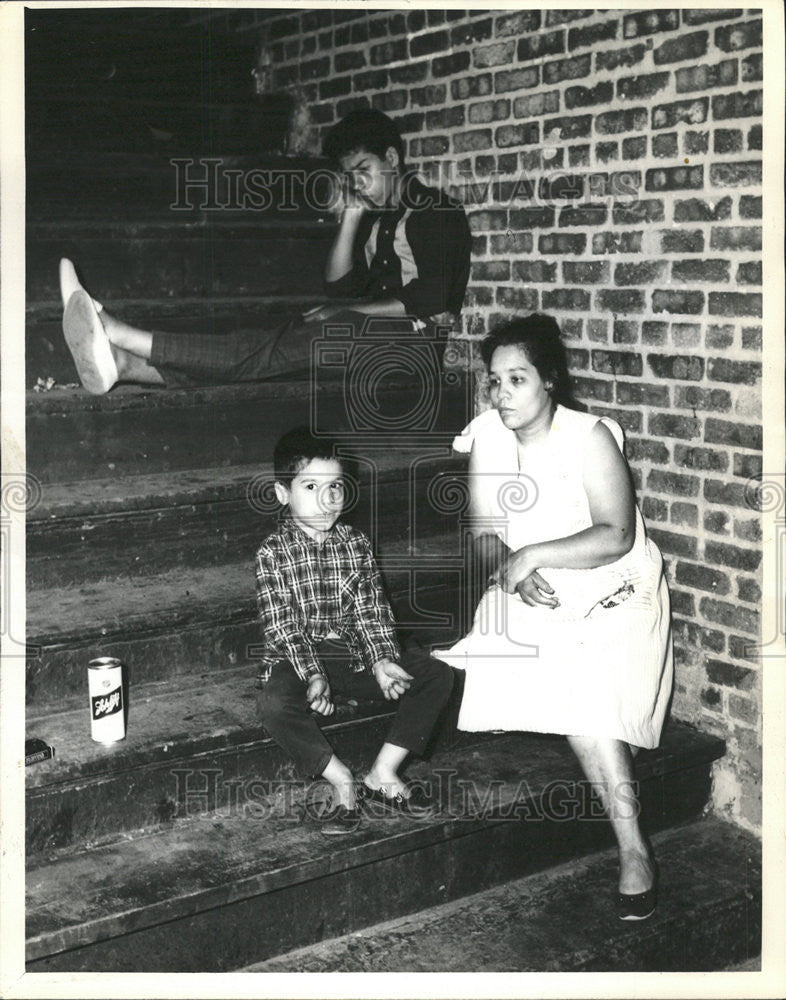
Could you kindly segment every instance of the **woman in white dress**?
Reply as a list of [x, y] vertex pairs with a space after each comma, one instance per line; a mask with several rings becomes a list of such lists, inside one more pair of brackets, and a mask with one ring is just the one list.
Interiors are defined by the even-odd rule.
[[620, 864], [618, 915], [623, 919], [644, 919], [655, 907], [656, 864], [639, 826], [635, 804], [621, 798], [633, 789], [633, 756], [639, 747], [657, 747], [671, 689], [673, 674], [669, 602], [660, 553], [647, 537], [635, 500], [618, 424], [575, 409], [558, 325], [553, 318], [537, 315], [508, 322], [485, 339], [480, 349], [488, 371], [491, 409], [474, 420], [455, 445], [470, 451], [470, 492], [476, 553], [488, 571], [488, 587], [478, 607], [470, 633], [449, 650], [434, 655], [467, 673], [458, 725], [461, 730], [525, 730], [566, 735], [589, 781], [598, 787], [618, 841]]

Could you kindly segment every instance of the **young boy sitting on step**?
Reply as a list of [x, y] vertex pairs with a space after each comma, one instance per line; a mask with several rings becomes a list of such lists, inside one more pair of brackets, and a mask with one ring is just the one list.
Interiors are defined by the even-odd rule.
[[[424, 653], [402, 655], [394, 633], [394, 623], [368, 537], [339, 519], [344, 505], [343, 467], [334, 444], [301, 427], [284, 434], [274, 449], [275, 496], [287, 508], [277, 529], [264, 539], [256, 555], [257, 601], [265, 639], [258, 704], [259, 718], [274, 741], [294, 759], [306, 775], [325, 778], [332, 788], [335, 807], [321, 829], [326, 836], [351, 832], [360, 823], [359, 796], [414, 815], [426, 808], [416, 788], [408, 788], [398, 772], [409, 753], [422, 753], [453, 686], [452, 672], [448, 666]], [[314, 717], [334, 713], [333, 692], [374, 699], [380, 690], [386, 699], [399, 702], [387, 738], [367, 774], [357, 786], [352, 772], [335, 754]]]

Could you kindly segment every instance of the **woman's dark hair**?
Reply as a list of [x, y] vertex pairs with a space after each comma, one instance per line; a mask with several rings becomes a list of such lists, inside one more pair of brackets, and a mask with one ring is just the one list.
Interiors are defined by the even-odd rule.
[[366, 151], [383, 159], [389, 147], [393, 147], [399, 155], [400, 167], [403, 172], [405, 157], [404, 144], [397, 126], [392, 119], [377, 109], [361, 109], [349, 113], [329, 130], [323, 142], [323, 155], [337, 163], [343, 157], [360, 150]]
[[513, 319], [495, 328], [480, 344], [480, 354], [488, 370], [494, 353], [499, 347], [514, 345], [520, 348], [537, 371], [543, 381], [552, 384], [549, 394], [553, 402], [575, 410], [587, 409], [575, 399], [568, 371], [566, 356], [558, 324], [554, 318], [543, 314], [534, 313], [526, 317]]

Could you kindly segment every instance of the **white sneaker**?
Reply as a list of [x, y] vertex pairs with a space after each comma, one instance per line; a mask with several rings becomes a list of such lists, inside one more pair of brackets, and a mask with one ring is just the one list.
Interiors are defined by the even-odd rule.
[[70, 293], [63, 315], [63, 331], [84, 389], [93, 394], [105, 394], [118, 380], [117, 368], [110, 343], [93, 301], [81, 286]]
[[[78, 278], [73, 264], [69, 259], [65, 258], [60, 260], [59, 271], [59, 276], [61, 296], [63, 307], [66, 307], [71, 296], [76, 291], [85, 291]], [[97, 301], [93, 299], [93, 303], [97, 312], [102, 312], [103, 306]]]

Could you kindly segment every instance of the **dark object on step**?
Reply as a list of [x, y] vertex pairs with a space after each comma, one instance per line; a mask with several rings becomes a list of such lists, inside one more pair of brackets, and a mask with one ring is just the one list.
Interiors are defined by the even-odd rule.
[[25, 740], [25, 764], [26, 766], [53, 758], [55, 755], [55, 749], [43, 740], [38, 738], [33, 738]]

